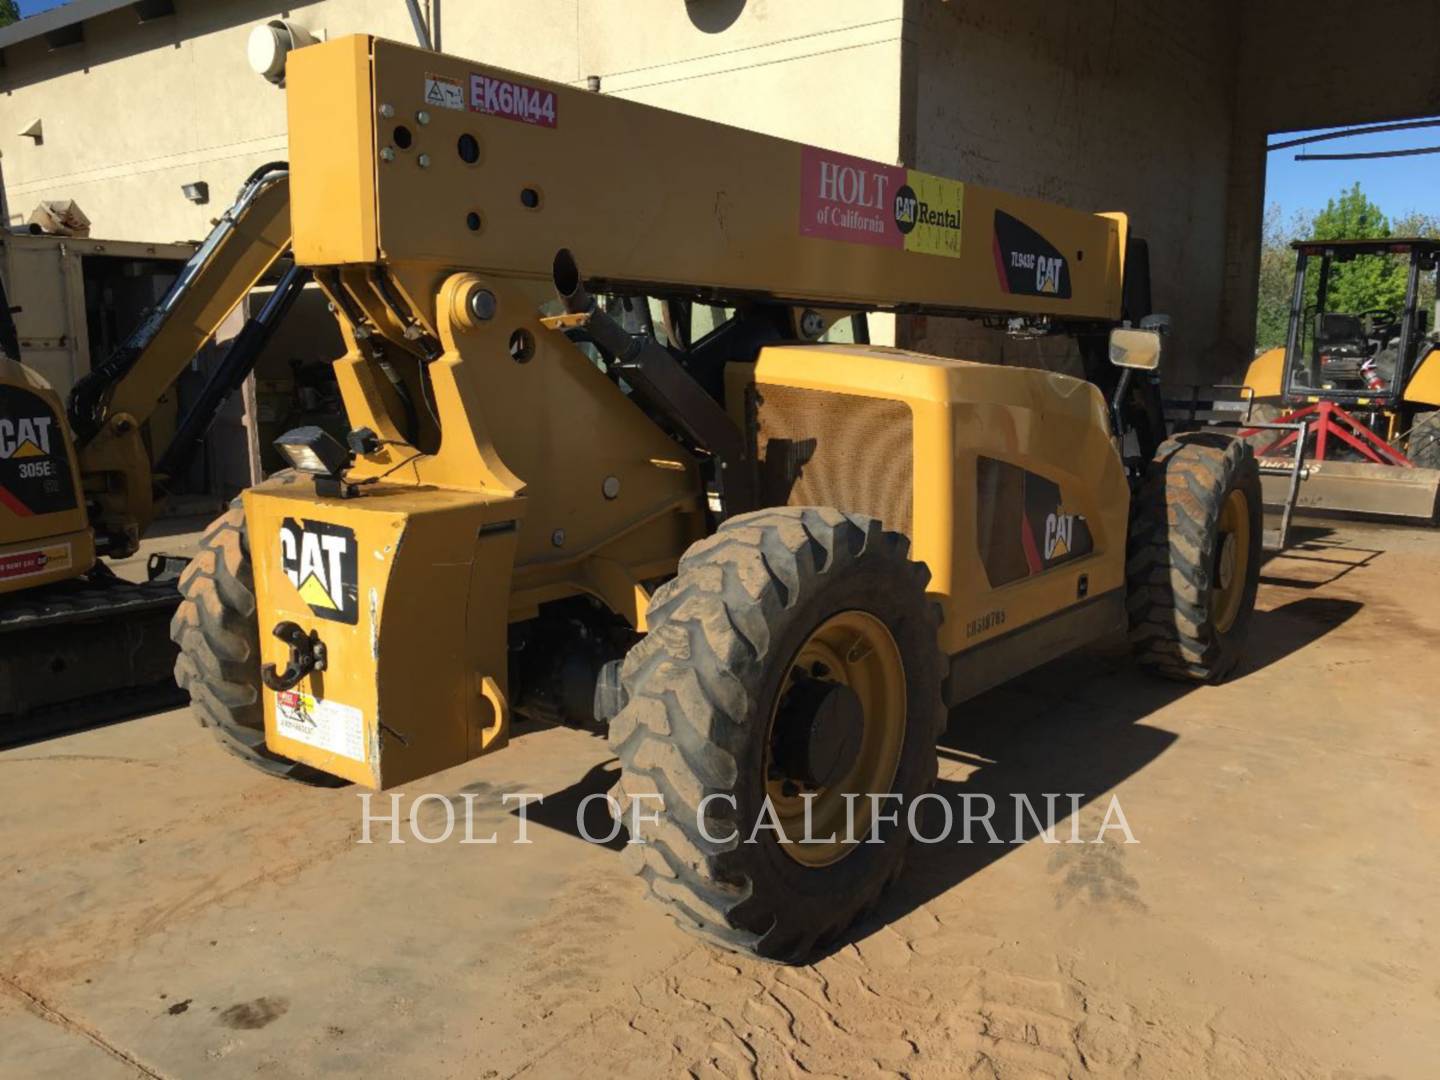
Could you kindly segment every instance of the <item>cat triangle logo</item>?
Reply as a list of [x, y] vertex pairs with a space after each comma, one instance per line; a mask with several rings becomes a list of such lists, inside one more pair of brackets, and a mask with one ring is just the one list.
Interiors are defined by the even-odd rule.
[[358, 574], [356, 537], [352, 529], [334, 523], [304, 519], [284, 518], [279, 531], [280, 568], [311, 612], [321, 618], [353, 625], [358, 621]]
[[333, 611], [337, 610], [335, 604], [325, 587], [315, 575], [311, 573], [299, 588], [299, 594], [304, 601], [313, 608], [321, 608]]
[[1066, 556], [1071, 552], [1076, 516], [1065, 512], [1062, 507], [1048, 515], [1045, 524], [1044, 547], [1044, 559], [1048, 562]]
[[11, 456], [13, 458], [20, 458], [41, 457], [46, 456], [45, 451], [40, 448], [35, 442], [27, 440], [18, 446]]

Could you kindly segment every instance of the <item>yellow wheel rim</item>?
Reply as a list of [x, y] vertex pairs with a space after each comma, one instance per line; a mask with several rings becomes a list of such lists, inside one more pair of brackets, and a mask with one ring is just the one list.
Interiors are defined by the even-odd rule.
[[1245, 591], [1250, 555], [1250, 518], [1245, 493], [1237, 489], [1231, 491], [1223, 504], [1218, 523], [1215, 562], [1212, 573], [1213, 589], [1212, 614], [1215, 627], [1221, 633], [1229, 632], [1240, 612]]
[[[838, 862], [858, 846], [846, 842], [847, 835], [863, 842], [869, 833], [872, 805], [869, 793], [890, 793], [897, 770], [906, 732], [906, 696], [904, 667], [896, 641], [882, 621], [867, 612], [852, 610], [833, 615], [812, 632], [793, 658], [772, 708], [767, 732], [765, 759], [766, 792], [788, 842], [781, 849], [804, 866], [818, 868]], [[775, 757], [777, 725], [790, 722], [782, 715], [781, 704], [797, 681], [804, 679], [838, 683], [854, 691], [863, 713], [863, 732], [854, 761], [841, 780], [824, 787], [809, 786], [802, 780], [782, 775]], [[888, 801], [881, 808], [887, 813], [906, 810]], [[810, 841], [806, 842], [806, 804], [808, 800]], [[853, 828], [847, 833], [847, 823], [853, 820]]]

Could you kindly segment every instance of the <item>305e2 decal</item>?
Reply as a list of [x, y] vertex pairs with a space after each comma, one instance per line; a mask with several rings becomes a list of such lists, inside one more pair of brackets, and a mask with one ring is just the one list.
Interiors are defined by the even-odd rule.
[[25, 389], [0, 386], [0, 505], [21, 517], [58, 512], [75, 508], [77, 504], [62, 426], [45, 400]]

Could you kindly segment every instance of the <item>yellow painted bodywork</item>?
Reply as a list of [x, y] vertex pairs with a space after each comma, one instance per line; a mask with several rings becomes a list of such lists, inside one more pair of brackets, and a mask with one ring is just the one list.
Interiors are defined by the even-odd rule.
[[[43, 568], [20, 576], [0, 574], [0, 596], [81, 575], [91, 569], [96, 559], [93, 535], [88, 525], [83, 499], [77, 498], [75, 508], [44, 514], [18, 514], [0, 498], [0, 565], [25, 557], [38, 557], [43, 560]], [[31, 368], [13, 361], [0, 354], [0, 386], [7, 386], [36, 395], [56, 419], [58, 428], [50, 433], [53, 440], [69, 440], [64, 427], [64, 406], [47, 381]], [[69, 474], [64, 478], [79, 495], [80, 479], [74, 452], [66, 453]]]
[[[1123, 587], [1129, 491], [1121, 460], [1112, 442], [1104, 399], [1092, 384], [1060, 373], [939, 358], [879, 346], [766, 347], [754, 365], [734, 364], [729, 369], [730, 401], [744, 400], [743, 388], [753, 386], [763, 398], [768, 387], [778, 386], [904, 402], [912, 417], [913, 516], [912, 557], [925, 562], [932, 574], [929, 590], [944, 606], [940, 645], [951, 655], [1054, 614], [1083, 599]], [[1058, 484], [1064, 509], [1085, 519], [1094, 540], [1092, 553], [996, 588], [990, 588], [978, 546], [977, 459], [981, 455], [1026, 469]], [[1083, 595], [1077, 584], [1083, 574], [1089, 580]]]
[[[290, 480], [246, 493], [245, 504], [255, 577], [266, 624], [288, 619], [319, 630], [332, 658], [327, 672], [310, 675], [303, 690], [317, 698], [357, 709], [364, 718], [362, 759], [292, 740], [277, 732], [273, 692], [267, 690], [267, 744], [274, 750], [350, 780], [379, 788], [431, 773], [506, 743], [510, 716], [483, 693], [487, 677], [504, 686], [506, 608], [517, 533], [515, 527], [525, 502], [497, 493], [487, 497], [452, 491], [379, 486], [364, 499], [317, 498], [310, 482]], [[353, 530], [358, 564], [357, 617], [353, 624], [319, 619], [280, 566], [279, 528], [285, 519], [317, 519]], [[284, 647], [267, 650], [267, 658], [284, 668]]]
[[[800, 237], [803, 146], [362, 36], [296, 50], [287, 67], [294, 250], [335, 304], [348, 351], [335, 367], [350, 427], [373, 429], [383, 445], [345, 471], [355, 498], [316, 497], [310, 480], [274, 480], [245, 495], [264, 660], [283, 669], [289, 649], [269, 631], [288, 620], [325, 642], [328, 670], [302, 678], [296, 691], [363, 719], [358, 758], [281, 732], [276, 693], [265, 690], [267, 746], [285, 756], [375, 787], [394, 785], [503, 745], [508, 729], [506, 630], [552, 600], [589, 594], [642, 630], [649, 582], [672, 575], [683, 551], [710, 528], [699, 464], [561, 331], [540, 321], [557, 249], [571, 249], [592, 289], [758, 295], [827, 314], [910, 306], [937, 313], [1005, 311], [1112, 324], [1119, 319], [1126, 222], [964, 184], [962, 244], [948, 255]], [[947, 608], [941, 644], [952, 654], [1077, 603], [1083, 574], [1093, 596], [1122, 583], [1127, 490], [1098, 390], [1062, 375], [957, 362], [873, 347], [764, 348], [756, 363], [729, 363], [729, 404], [743, 430], [746, 384], [854, 394], [903, 403], [914, 415], [914, 551], [933, 571], [932, 590]], [[976, 575], [976, 457], [981, 451], [1050, 478], [1094, 533], [1094, 551], [1061, 567], [991, 590]], [[317, 588], [287, 564], [287, 519], [355, 533], [357, 620], [341, 623], [316, 609]], [[998, 267], [991, 231], [1001, 214], [1021, 217], [1069, 258], [1071, 296], [1010, 294]], [[425, 102], [427, 79], [467, 86], [473, 74], [554, 95], [554, 127]], [[476, 139], [480, 160], [467, 165], [456, 151], [463, 135]], [[934, 190], [956, 194], [961, 185], [939, 180]], [[399, 147], [401, 124], [414, 142]]]
[[1425, 356], [1405, 388], [1403, 398], [1409, 402], [1440, 407], [1440, 349], [1434, 349]]
[[1286, 351], [1284, 347], [1276, 347], [1266, 351], [1251, 361], [1244, 378], [1243, 385], [1251, 389], [1256, 399], [1279, 398], [1283, 390], [1284, 366]]

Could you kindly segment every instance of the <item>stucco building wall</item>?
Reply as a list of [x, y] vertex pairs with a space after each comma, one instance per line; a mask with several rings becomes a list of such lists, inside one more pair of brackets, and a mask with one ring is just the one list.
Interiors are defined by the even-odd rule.
[[[245, 49], [251, 28], [279, 14], [274, 0], [176, 0], [176, 15], [141, 24], [128, 6], [87, 21], [84, 42], [51, 52], [42, 38], [7, 47], [0, 75], [0, 151], [14, 224], [43, 199], [74, 198], [92, 221], [93, 235], [124, 239], [198, 239], [254, 166], [286, 156], [284, 94], [249, 69]], [[772, 3], [692, 5], [659, 0], [451, 0], [440, 7], [441, 45], [446, 51], [581, 87], [590, 75], [599, 75], [605, 92], [889, 162], [898, 154], [901, 0], [827, 0], [822, 26], [809, 5]], [[409, 43], [416, 38], [403, 0], [319, 0], [286, 6], [288, 17], [320, 38], [365, 31]], [[184, 200], [180, 186], [197, 179], [209, 182], [211, 203], [199, 207]], [[36, 118], [44, 124], [40, 145], [17, 133]]]
[[[1440, 70], [1420, 64], [1389, 65], [1355, 40], [1411, 42], [1421, 56], [1439, 29], [1432, 0], [1376, 0], [1361, 12], [1345, 0], [1215, 0], [1118, 0], [1106, 5], [1020, 0], [856, 0], [442, 0], [439, 27], [443, 50], [578, 86], [597, 75], [605, 92], [862, 156], [1034, 195], [1086, 210], [1124, 210], [1151, 245], [1155, 306], [1175, 319], [1167, 376], [1175, 381], [1214, 381], [1242, 371], [1252, 339], [1267, 134], [1275, 130], [1440, 113]], [[174, 0], [175, 14], [140, 25], [130, 4], [87, 20], [83, 42], [51, 51], [43, 37], [6, 46], [0, 71], [0, 150], [13, 222], [25, 218], [40, 199], [75, 198], [92, 220], [96, 236], [154, 241], [198, 239], [254, 166], [286, 156], [284, 95], [249, 70], [244, 47], [252, 27], [283, 12], [275, 0]], [[1058, 365], [1066, 359], [1054, 342], [1012, 342], [965, 321], [902, 320], [901, 342], [945, 354]], [[410, 42], [415, 38], [404, 0], [313, 0], [284, 6], [283, 14], [321, 38], [362, 31]], [[210, 204], [189, 204], [179, 189], [197, 179], [209, 183]], [[45, 126], [41, 145], [18, 134], [36, 118]], [[889, 339], [888, 320], [878, 320], [876, 340]]]

